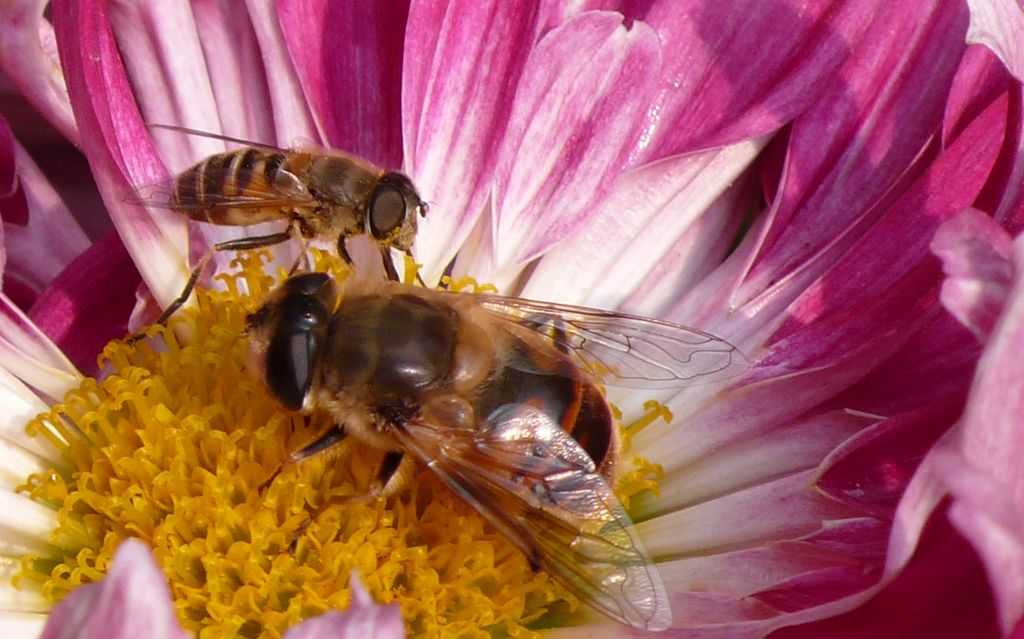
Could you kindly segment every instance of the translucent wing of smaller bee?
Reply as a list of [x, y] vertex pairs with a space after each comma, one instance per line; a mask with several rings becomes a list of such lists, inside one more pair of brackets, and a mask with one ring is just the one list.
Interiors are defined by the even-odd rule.
[[[276, 183], [271, 183], [265, 174], [255, 173], [248, 174], [244, 185], [232, 178], [232, 166], [206, 165], [196, 181], [193, 167], [182, 173], [157, 182], [139, 187], [129, 193], [125, 200], [130, 203], [180, 211], [187, 214], [193, 211], [211, 211], [219, 209], [257, 209], [301, 206], [303, 202], [313, 203], [313, 199], [297, 177], [280, 170], [276, 176]], [[262, 220], [246, 220], [254, 223]]]
[[275, 182], [271, 182], [265, 173], [253, 172], [234, 164], [244, 160], [247, 149], [258, 150], [265, 154], [289, 154], [289, 150], [267, 144], [185, 127], [149, 123], [149, 128], [173, 131], [182, 134], [219, 140], [240, 145], [241, 149], [215, 154], [180, 173], [157, 182], [136, 188], [126, 196], [126, 202], [185, 212], [232, 208], [236, 209], [293, 206], [312, 199], [299, 179], [286, 171], [275, 172]]
[[526, 554], [532, 563], [539, 566], [589, 604], [622, 623], [646, 630], [664, 630], [671, 625], [670, 603], [663, 582], [634, 529], [632, 521], [584, 449], [544, 412], [523, 404], [507, 404], [496, 409], [476, 430], [461, 430], [413, 419], [395, 433], [402, 443]]
[[719, 337], [675, 323], [596, 309], [491, 295], [481, 295], [479, 304], [491, 313], [513, 323], [530, 329], [576, 356], [577, 363], [593, 375], [610, 385], [628, 388], [673, 388], [727, 378], [738, 374], [747, 368], [747, 362], [737, 348]]

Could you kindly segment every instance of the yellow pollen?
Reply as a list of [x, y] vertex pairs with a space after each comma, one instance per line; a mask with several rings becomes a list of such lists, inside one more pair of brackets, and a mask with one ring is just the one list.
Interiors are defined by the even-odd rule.
[[[25, 557], [15, 583], [57, 602], [76, 586], [102, 578], [118, 545], [129, 536], [146, 540], [168, 578], [178, 617], [184, 627], [205, 639], [225, 637], [280, 637], [289, 626], [328, 610], [349, 607], [349, 574], [355, 569], [377, 603], [398, 603], [412, 637], [536, 637], [546, 615], [564, 615], [580, 604], [543, 573], [532, 570], [528, 560], [427, 469], [418, 469], [407, 490], [391, 498], [359, 499], [373, 483], [383, 454], [350, 439], [324, 454], [299, 464], [289, 464], [287, 455], [332, 426], [327, 414], [302, 415], [286, 411], [245, 368], [247, 343], [243, 336], [246, 317], [279, 279], [264, 273], [265, 252], [241, 256], [237, 274], [220, 276], [227, 290], [195, 290], [197, 303], [173, 316], [170, 327], [152, 329], [157, 338], [129, 345], [120, 341], [109, 344], [101, 355], [102, 380], [87, 379], [47, 413], [37, 416], [27, 427], [29, 434], [49, 438], [63, 455], [59, 466], [29, 478], [20, 491], [58, 510], [59, 526], [52, 532], [50, 552]], [[642, 460], [617, 486], [624, 503], [637, 492], [655, 488], [658, 468]], [[330, 259], [317, 253], [318, 269]], [[175, 334], [190, 335], [186, 344]]]

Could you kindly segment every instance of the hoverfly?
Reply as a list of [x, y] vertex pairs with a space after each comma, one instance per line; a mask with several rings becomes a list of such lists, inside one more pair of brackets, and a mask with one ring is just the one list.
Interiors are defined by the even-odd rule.
[[207, 262], [216, 251], [253, 249], [279, 244], [296, 237], [305, 241], [318, 239], [336, 243], [338, 252], [347, 263], [353, 263], [345, 245], [349, 237], [366, 234], [379, 248], [387, 276], [393, 280], [399, 279], [390, 251], [392, 247], [409, 254], [417, 231], [417, 218], [425, 215], [428, 207], [406, 175], [379, 167], [367, 160], [338, 151], [285, 149], [177, 126], [151, 125], [155, 127], [237, 143], [244, 148], [213, 155], [164, 181], [139, 188], [128, 197], [131, 202], [182, 212], [192, 220], [227, 226], [246, 226], [272, 221], [288, 221], [288, 227], [285, 231], [217, 243], [206, 253], [192, 272], [184, 290], [166, 309], [157, 322], [164, 323], [188, 298]]
[[447, 292], [350, 276], [340, 289], [326, 273], [292, 275], [248, 320], [251, 364], [273, 394], [290, 410], [327, 410], [337, 426], [290, 458], [298, 463], [350, 435], [386, 453], [371, 495], [389, 496], [400, 490], [415, 461], [427, 466], [521, 550], [535, 568], [541, 568], [604, 614], [639, 629], [663, 630], [671, 626], [670, 602], [661, 578], [612, 489], [619, 450], [618, 429], [598, 380], [626, 387], [651, 388], [683, 386], [695, 378], [723, 378], [741, 371], [746, 362], [734, 347], [719, 338], [675, 324], [604, 311], [497, 296]]

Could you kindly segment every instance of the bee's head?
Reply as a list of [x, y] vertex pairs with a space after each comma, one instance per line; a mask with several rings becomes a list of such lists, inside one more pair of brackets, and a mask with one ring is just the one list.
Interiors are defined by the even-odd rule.
[[382, 244], [402, 250], [410, 249], [415, 239], [418, 217], [426, 215], [427, 205], [420, 197], [410, 179], [402, 173], [392, 172], [384, 175], [375, 186], [368, 201], [366, 227], [373, 238]]
[[314, 381], [326, 340], [326, 336], [338, 295], [337, 287], [331, 277], [324, 273], [308, 273], [290, 277], [275, 290], [261, 308], [248, 316], [246, 333], [250, 336], [249, 357], [249, 370], [264, 380], [271, 392], [288, 408], [294, 410], [301, 409]]

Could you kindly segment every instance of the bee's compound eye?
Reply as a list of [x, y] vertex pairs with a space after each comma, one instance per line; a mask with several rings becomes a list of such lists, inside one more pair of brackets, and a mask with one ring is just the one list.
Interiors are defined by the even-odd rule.
[[311, 298], [295, 298], [282, 305], [277, 327], [267, 346], [265, 367], [266, 381], [269, 388], [284, 405], [293, 410], [300, 409], [309, 390], [321, 352], [329, 322], [329, 313], [319, 302]]
[[330, 276], [325, 273], [315, 272], [313, 273], [302, 273], [288, 278], [283, 285], [289, 295], [295, 294], [302, 296], [314, 296], [330, 281]]
[[370, 231], [373, 237], [377, 239], [383, 239], [400, 227], [405, 219], [407, 206], [405, 197], [400, 189], [394, 184], [383, 182], [378, 185], [373, 195], [370, 205], [368, 218]]

